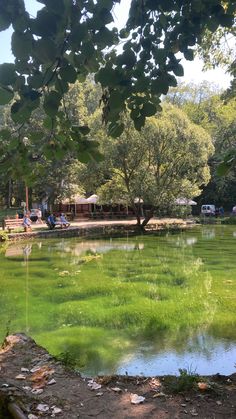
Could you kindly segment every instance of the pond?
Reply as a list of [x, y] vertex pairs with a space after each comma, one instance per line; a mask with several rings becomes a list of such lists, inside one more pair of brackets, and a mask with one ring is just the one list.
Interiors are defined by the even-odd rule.
[[236, 269], [235, 259], [236, 239], [236, 226], [200, 226], [178, 234], [150, 235], [101, 240], [69, 239], [45, 240], [5, 245], [0, 248], [0, 314], [1, 318], [0, 331], [1, 341], [7, 333], [24, 332], [32, 337], [50, 352], [76, 367], [85, 375], [106, 374], [152, 375], [177, 374], [181, 367], [202, 374], [222, 373], [227, 374], [235, 372], [236, 352]]

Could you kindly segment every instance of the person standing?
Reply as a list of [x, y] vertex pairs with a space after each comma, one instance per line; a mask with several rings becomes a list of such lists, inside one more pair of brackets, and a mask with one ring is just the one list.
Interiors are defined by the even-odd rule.
[[223, 206], [220, 206], [219, 210], [219, 214], [222, 218], [224, 215], [224, 210]]
[[42, 224], [42, 212], [40, 208], [38, 208], [37, 211], [37, 218], [38, 216], [37, 222], [41, 224]]

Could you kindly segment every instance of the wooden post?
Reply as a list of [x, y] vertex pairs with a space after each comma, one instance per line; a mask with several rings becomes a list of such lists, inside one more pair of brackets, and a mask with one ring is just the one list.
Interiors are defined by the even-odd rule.
[[28, 213], [29, 209], [29, 199], [28, 190], [28, 186], [25, 186], [25, 190], [26, 200], [26, 210]]

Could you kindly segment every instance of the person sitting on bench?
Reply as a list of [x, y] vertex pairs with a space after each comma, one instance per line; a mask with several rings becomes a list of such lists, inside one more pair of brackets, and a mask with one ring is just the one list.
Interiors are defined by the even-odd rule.
[[22, 225], [23, 225], [25, 231], [27, 232], [29, 230], [31, 231], [32, 230], [31, 225], [31, 221], [29, 217], [29, 214], [26, 213], [24, 216]]
[[54, 215], [55, 214], [50, 214], [48, 218], [47, 219], [47, 223], [50, 229], [53, 229], [55, 227], [56, 223], [56, 219]]
[[60, 220], [62, 228], [64, 227], [66, 228], [70, 226], [70, 224], [63, 213], [61, 213], [60, 218]]

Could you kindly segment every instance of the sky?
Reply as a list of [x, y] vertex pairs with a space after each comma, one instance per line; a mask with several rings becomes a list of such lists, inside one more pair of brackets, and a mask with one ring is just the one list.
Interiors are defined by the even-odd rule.
[[[205, 80], [213, 83], [224, 89], [228, 87], [230, 83], [230, 79], [229, 75], [225, 74], [223, 70], [219, 68], [214, 70], [203, 72], [203, 63], [198, 59], [194, 59], [193, 62], [182, 60], [182, 64], [184, 68], [184, 77], [181, 78], [181, 81], [188, 83], [193, 82], [196, 84], [200, 83]], [[12, 62], [14, 59], [11, 53], [11, 29], [6, 31], [0, 32], [0, 42], [1, 48], [0, 59], [0, 63], [5, 62]], [[121, 0], [120, 4], [116, 6], [113, 13], [114, 17], [115, 24], [119, 29], [123, 26], [127, 19], [129, 7], [131, 0]], [[35, 0], [25, 0], [26, 8], [29, 13], [33, 16], [36, 16], [38, 10], [42, 7], [42, 3], [39, 3]]]

